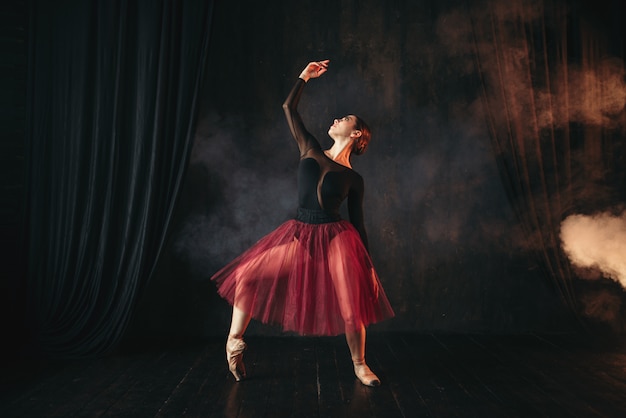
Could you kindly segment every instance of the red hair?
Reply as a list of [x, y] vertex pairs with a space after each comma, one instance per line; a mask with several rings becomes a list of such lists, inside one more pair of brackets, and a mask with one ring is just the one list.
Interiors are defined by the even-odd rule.
[[362, 155], [365, 151], [371, 139], [371, 131], [369, 127], [364, 120], [354, 114], [355, 120], [355, 125], [354, 129], [361, 131], [361, 136], [355, 139], [353, 143], [353, 152], [357, 155]]

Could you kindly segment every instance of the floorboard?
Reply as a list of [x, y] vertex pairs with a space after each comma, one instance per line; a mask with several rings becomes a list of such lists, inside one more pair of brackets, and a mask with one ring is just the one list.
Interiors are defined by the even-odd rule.
[[41, 367], [34, 363], [21, 365], [23, 375], [4, 376], [0, 398], [0, 417], [225, 417], [230, 418], [267, 417], [360, 417], [403, 418], [414, 417], [626, 417], [626, 346], [622, 343], [602, 343], [572, 335], [441, 335], [398, 333], [372, 333], [368, 336], [367, 361], [384, 383], [378, 388], [364, 387], [354, 376], [347, 346], [343, 337], [247, 337], [248, 350], [243, 354], [249, 378], [237, 384], [228, 371], [225, 362], [224, 341], [220, 339], [171, 345], [146, 346], [120, 352], [105, 358], [61, 363]]

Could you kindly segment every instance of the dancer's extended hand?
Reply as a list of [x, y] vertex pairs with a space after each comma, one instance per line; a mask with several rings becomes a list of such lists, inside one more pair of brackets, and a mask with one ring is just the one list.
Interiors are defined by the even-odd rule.
[[330, 60], [327, 59], [325, 60], [310, 62], [302, 71], [300, 76], [304, 81], [308, 81], [311, 78], [315, 78], [319, 77], [327, 71]]

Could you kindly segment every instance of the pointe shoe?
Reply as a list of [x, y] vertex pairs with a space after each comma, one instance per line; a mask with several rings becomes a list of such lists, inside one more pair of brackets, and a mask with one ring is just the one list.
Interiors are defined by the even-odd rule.
[[230, 371], [233, 375], [236, 381], [240, 381], [246, 377], [246, 373], [245, 368], [243, 361], [243, 353], [247, 347], [246, 343], [241, 339], [229, 337], [226, 344], [226, 353], [228, 366]]
[[360, 362], [354, 362], [354, 369], [356, 377], [361, 381], [361, 383], [367, 386], [372, 387], [380, 386], [381, 383], [379, 379], [371, 370], [364, 361]]

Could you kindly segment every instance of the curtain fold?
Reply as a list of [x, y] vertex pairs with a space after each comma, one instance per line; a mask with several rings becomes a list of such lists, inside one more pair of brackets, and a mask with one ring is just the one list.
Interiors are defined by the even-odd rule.
[[27, 146], [29, 151], [29, 247], [28, 257], [29, 319], [36, 345], [53, 357], [76, 357], [102, 354], [115, 346], [127, 325], [139, 293], [149, 280], [162, 248], [176, 199], [182, 183], [194, 134], [199, 91], [207, 58], [212, 10], [212, 1], [140, 0], [50, 2], [32, 0], [31, 17]]
[[527, 2], [517, 0], [505, 3], [489, 2], [487, 10], [468, 9], [472, 26], [475, 64], [481, 77], [483, 107], [500, 173], [511, 203], [526, 233], [529, 250], [535, 253], [546, 277], [550, 279], [565, 303], [575, 311], [579, 311], [574, 282], [576, 275], [561, 247], [560, 234], [561, 222], [569, 215], [575, 213], [591, 214], [598, 211], [609, 210], [623, 203], [623, 169], [619, 164], [626, 146], [623, 121], [624, 97], [616, 97], [616, 88], [623, 90], [624, 72], [623, 48], [615, 48], [605, 31], [594, 30], [584, 19], [581, 3], [552, 0]]

